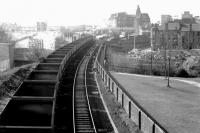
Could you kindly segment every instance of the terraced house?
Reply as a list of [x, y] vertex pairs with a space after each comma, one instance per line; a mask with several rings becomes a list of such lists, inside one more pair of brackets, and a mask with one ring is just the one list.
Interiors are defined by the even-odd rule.
[[172, 49], [199, 49], [200, 47], [200, 24], [195, 23], [191, 24], [187, 24], [180, 22], [169, 22], [165, 24], [160, 26], [159, 25], [155, 25], [152, 27], [153, 43], [153, 48], [154, 50], [159, 49], [165, 49], [163, 48]]

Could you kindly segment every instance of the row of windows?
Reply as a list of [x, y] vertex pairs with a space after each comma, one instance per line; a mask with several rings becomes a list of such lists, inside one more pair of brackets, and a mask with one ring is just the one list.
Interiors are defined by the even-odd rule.
[[29, 42], [29, 48], [36, 48], [43, 49], [44, 47], [44, 45], [43, 40], [40, 40], [34, 39], [30, 41]]

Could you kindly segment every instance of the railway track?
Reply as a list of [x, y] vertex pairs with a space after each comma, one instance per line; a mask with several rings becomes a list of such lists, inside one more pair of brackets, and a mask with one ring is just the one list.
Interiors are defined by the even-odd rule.
[[103, 102], [100, 96], [100, 91], [97, 85], [95, 78], [95, 69], [96, 69], [94, 65], [95, 61], [98, 51], [99, 47], [97, 47], [91, 55], [90, 59], [85, 70], [85, 83], [88, 96], [88, 98], [90, 105], [91, 110], [93, 117], [94, 124], [97, 132], [100, 133], [110, 133], [110, 132], [114, 133], [113, 127], [108, 116], [108, 112], [106, 112], [106, 110], [104, 106]]
[[84, 59], [79, 65], [79, 67], [77, 68], [74, 85], [74, 132], [83, 133], [105, 133], [114, 132], [107, 113], [105, 110], [102, 100], [100, 97], [100, 92], [98, 89], [94, 76], [95, 71], [94, 66], [94, 60], [95, 62], [97, 52], [99, 47], [95, 47], [97, 48], [91, 48], [91, 50]]
[[[76, 72], [73, 89], [74, 90], [73, 101], [74, 108], [73, 112], [74, 116], [74, 132], [79, 133], [97, 133], [96, 128], [94, 124], [93, 117], [90, 106], [90, 104], [87, 91], [86, 82], [86, 70], [88, 63], [89, 60], [91, 56], [87, 56], [86, 56], [80, 64]], [[91, 49], [89, 55], [95, 50], [93, 49]]]

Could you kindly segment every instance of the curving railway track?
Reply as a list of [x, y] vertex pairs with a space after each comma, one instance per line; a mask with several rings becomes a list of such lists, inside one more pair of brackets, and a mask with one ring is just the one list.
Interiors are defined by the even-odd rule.
[[92, 47], [88, 53], [80, 63], [78, 68], [77, 69], [76, 74], [74, 80], [74, 99], [73, 103], [74, 107], [73, 113], [74, 111], [74, 132], [79, 133], [106, 133], [113, 132], [113, 128], [108, 117], [106, 112], [101, 98], [100, 97], [99, 91], [94, 77], [94, 63], [96, 56], [98, 48], [99, 47]]
[[95, 133], [112, 132], [113, 129], [102, 102], [99, 93], [94, 77], [93, 66], [98, 47], [94, 46], [94, 42], [90, 37], [65, 46], [57, 50], [42, 61], [37, 65], [36, 69], [32, 71], [28, 78], [19, 86], [16, 92], [4, 110], [0, 117], [0, 133], [13, 133], [17, 132], [24, 133], [58, 133], [71, 132], [69, 133], [81, 132], [85, 133], [93, 132]]
[[[90, 58], [90, 56], [85, 56], [85, 58], [80, 63], [75, 75], [74, 82], [73, 91], [74, 89], [73, 98], [73, 103], [74, 109], [73, 107], [74, 121], [74, 132], [83, 133], [95, 133], [97, 132], [95, 127], [92, 114], [88, 97], [87, 89], [86, 84], [86, 79], [85, 74], [86, 76], [86, 70], [88, 62]], [[89, 52], [93, 52], [93, 48], [92, 50]]]

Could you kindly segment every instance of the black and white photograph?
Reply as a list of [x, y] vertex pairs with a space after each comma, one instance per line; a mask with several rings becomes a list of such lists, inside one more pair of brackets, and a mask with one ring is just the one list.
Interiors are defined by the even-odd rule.
[[200, 2], [196, 0], [163, 0], [50, 0], [0, 0], [1, 4], [0, 11], [0, 133], [200, 133], [200, 6]]

